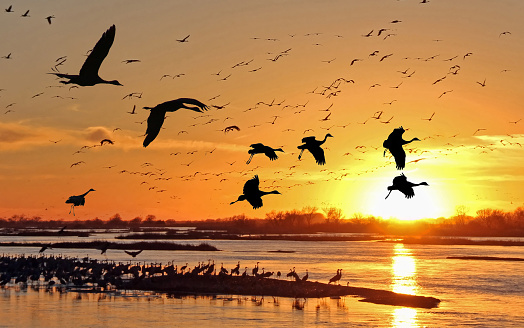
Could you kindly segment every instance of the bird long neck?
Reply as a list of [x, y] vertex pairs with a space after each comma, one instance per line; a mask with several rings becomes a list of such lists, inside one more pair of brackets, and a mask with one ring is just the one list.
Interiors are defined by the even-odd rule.
[[272, 194], [278, 194], [280, 193], [276, 190], [272, 190], [274, 191], [265, 192], [267, 191], [261, 191], [262, 196], [263, 195]]
[[321, 146], [324, 142], [325, 144], [325, 140], [326, 141], [329, 134], [326, 134], [324, 138], [320, 143]]
[[85, 197], [88, 193], [92, 191], [93, 190], [88, 190], [88, 191], [81, 195], [81, 196]]
[[412, 138], [412, 139], [408, 141], [409, 140], [403, 140], [403, 144], [408, 144], [416, 140], [419, 140], [416, 138]]

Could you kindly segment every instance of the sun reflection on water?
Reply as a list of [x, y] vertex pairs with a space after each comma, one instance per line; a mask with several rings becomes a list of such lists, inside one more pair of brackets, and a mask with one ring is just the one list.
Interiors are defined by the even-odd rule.
[[[394, 255], [392, 258], [392, 290], [397, 293], [415, 295], [418, 290], [417, 280], [416, 282], [417, 275], [416, 260], [409, 249], [404, 248], [404, 244], [396, 244], [394, 248]], [[418, 327], [416, 316], [417, 316], [417, 310], [412, 308], [398, 308], [393, 311], [393, 314], [392, 326], [397, 328]]]

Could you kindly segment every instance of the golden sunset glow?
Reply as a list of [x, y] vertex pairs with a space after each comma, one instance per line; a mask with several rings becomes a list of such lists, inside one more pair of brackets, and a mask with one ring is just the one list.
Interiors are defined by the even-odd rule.
[[[225, 217], [243, 213], [250, 217], [261, 217], [273, 210], [291, 210], [309, 206], [342, 208], [347, 218], [355, 213], [404, 220], [452, 216], [456, 206], [465, 205], [471, 214], [482, 208], [514, 209], [522, 205], [524, 118], [521, 105], [524, 44], [522, 14], [524, 5], [520, 0], [500, 3], [486, 1], [472, 9], [470, 2], [432, 1], [428, 3], [383, 0], [376, 3], [347, 1], [322, 2], [219, 2], [161, 1], [148, 6], [138, 1], [99, 3], [32, 3], [31, 19], [5, 13], [0, 21], [0, 29], [8, 32], [2, 43], [0, 65], [0, 155], [0, 217], [21, 214], [49, 219], [106, 219], [118, 212], [125, 220], [152, 214], [163, 219], [194, 220]], [[61, 84], [51, 72], [77, 74], [89, 51], [112, 24], [116, 26], [115, 40], [98, 73], [105, 79], [118, 79], [124, 86], [106, 85], [74, 88]], [[149, 113], [144, 107], [183, 97], [196, 98], [211, 108], [203, 114], [185, 109], [169, 113], [157, 138], [145, 149], [142, 144]], [[404, 139], [420, 138], [406, 146], [406, 169], [399, 171], [388, 151], [384, 157], [382, 143], [395, 128], [405, 127]], [[278, 190], [281, 194], [264, 196], [262, 208], [255, 210], [244, 201], [230, 205], [241, 194], [244, 182], [258, 174], [262, 191]], [[320, 140], [328, 133], [334, 135], [323, 144], [327, 165], [317, 165], [309, 152], [297, 160], [302, 137], [313, 136]], [[427, 182], [429, 186], [415, 186], [412, 200], [395, 190], [385, 199], [393, 178], [403, 172], [411, 182]], [[249, 145], [260, 143], [284, 150], [274, 162], [260, 153], [247, 165]], [[64, 200], [94, 188], [73, 217]], [[51, 11], [56, 18], [49, 25], [45, 18]], [[107, 138], [115, 143], [100, 146], [100, 140]], [[237, 126], [240, 130], [225, 131], [228, 126]]]

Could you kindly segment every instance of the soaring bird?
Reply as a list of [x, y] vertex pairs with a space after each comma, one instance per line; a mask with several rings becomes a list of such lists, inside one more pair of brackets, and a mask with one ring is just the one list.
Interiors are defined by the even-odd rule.
[[[198, 112], [203, 112], [209, 108], [208, 106], [195, 99], [189, 98], [179, 98], [174, 100], [169, 101], [159, 104], [154, 107], [142, 107], [145, 109], [150, 109], [151, 111], [147, 121], [148, 127], [147, 125], [146, 136], [143, 143], [143, 146], [146, 147], [156, 138], [161, 128], [165, 118], [166, 112], [173, 112], [179, 109], [184, 108], [192, 110]], [[185, 105], [187, 104], [193, 105], [197, 107], [189, 107]]]
[[49, 22], [47, 23], [52, 24], [52, 19], [56, 18], [55, 17], [54, 15], [49, 15], [51, 16], [47, 16], [45, 19]]
[[323, 149], [320, 146], [325, 143], [327, 137], [333, 137], [331, 134], [327, 133], [323, 140], [316, 140], [314, 136], [306, 137], [302, 139], [303, 146], [302, 144], [296, 148], [301, 149], [298, 159], [300, 160], [304, 150], [306, 149], [309, 150], [319, 165], [325, 165], [325, 158]]
[[428, 186], [427, 182], [422, 182], [417, 184], [407, 181], [406, 175], [402, 174], [393, 179], [393, 185], [386, 188], [390, 191], [389, 192], [385, 199], [387, 199], [390, 194], [392, 190], [398, 190], [404, 194], [407, 199], [411, 198], [414, 196], [414, 192], [413, 187], [421, 185], [425, 185]]
[[278, 157], [275, 152], [277, 151], [284, 152], [281, 148], [275, 149], [268, 146], [266, 146], [261, 143], [255, 143], [257, 144], [252, 144], [249, 146], [253, 149], [248, 150], [248, 153], [251, 155], [246, 164], [249, 164], [255, 154], [263, 153], [264, 154], [272, 161], [278, 159]]
[[98, 72], [101, 65], [108, 53], [114, 41], [116, 28], [113, 24], [102, 36], [93, 49], [85, 61], [78, 75], [73, 75], [58, 73], [48, 73], [53, 74], [61, 78], [70, 79], [67, 81], [60, 81], [61, 83], [68, 84], [76, 84], [82, 86], [91, 86], [103, 83], [107, 84], [122, 85], [117, 80], [107, 81], [99, 77]]
[[268, 192], [263, 191], [259, 190], [259, 179], [257, 174], [252, 179], [248, 180], [244, 185], [243, 190], [243, 194], [239, 196], [237, 200], [230, 203], [233, 204], [239, 201], [247, 200], [253, 207], [255, 209], [262, 207], [263, 203], [261, 197], [268, 194], [281, 194], [276, 190]]
[[72, 210], [74, 216], [74, 206], [83, 206], [85, 203], [85, 196], [90, 192], [95, 190], [91, 188], [91, 189], [86, 192], [83, 194], [74, 196], [70, 196], [66, 202], [65, 203], [73, 204], [71, 205], [71, 209], [69, 213], [70, 214]]
[[[404, 150], [402, 147], [403, 145], [408, 144], [414, 141], [421, 141], [417, 138], [414, 138], [408, 141], [403, 139], [402, 140], [402, 136], [405, 131], [403, 127], [401, 127], [393, 130], [393, 131], [383, 143], [383, 147], [389, 150], [395, 159], [397, 169], [400, 170], [405, 167], [405, 163], [406, 155]], [[384, 156], [385, 156], [386, 151], [385, 149]]]
[[125, 253], [132, 256], [133, 258], [140, 254], [143, 250], [138, 251], [134, 252], [125, 250]]

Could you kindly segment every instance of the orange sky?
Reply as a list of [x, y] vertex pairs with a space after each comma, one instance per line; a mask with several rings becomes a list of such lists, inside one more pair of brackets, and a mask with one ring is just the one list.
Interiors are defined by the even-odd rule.
[[[4, 33], [0, 54], [11, 59], [0, 58], [0, 178], [0, 217], [16, 214], [37, 215], [47, 219], [105, 219], [118, 212], [126, 219], [153, 214], [162, 219], [207, 219], [242, 214], [259, 217], [272, 210], [289, 210], [306, 206], [340, 206], [349, 218], [355, 213], [407, 219], [453, 215], [456, 205], [466, 205], [472, 215], [476, 210], [487, 207], [511, 210], [523, 204], [522, 192], [524, 145], [522, 102], [524, 41], [522, 16], [524, 5], [521, 1], [441, 1], [380, 0], [374, 1], [197, 1], [156, 1], [148, 6], [142, 1], [81, 2], [61, 1], [23, 1], [13, 4], [14, 13], [1, 12], [0, 28]], [[67, 56], [67, 61], [58, 68], [64, 73], [77, 74], [88, 52], [112, 23], [116, 25], [116, 39], [100, 70], [101, 78], [119, 80], [124, 86], [102, 85], [69, 89], [49, 74], [58, 57]], [[382, 142], [395, 127], [407, 128], [404, 139], [421, 138], [409, 146], [408, 163], [403, 173], [413, 182], [427, 181], [430, 187], [417, 187], [415, 198], [407, 200], [397, 191], [385, 200], [391, 180], [399, 173], [390, 157], [383, 157]], [[169, 114], [158, 137], [148, 148], [141, 147], [149, 111], [141, 108], [181, 97], [192, 97], [214, 107], [202, 115], [185, 109]], [[262, 190], [279, 190], [282, 195], [265, 195], [263, 208], [253, 211], [247, 202], [229, 205], [242, 191], [243, 183], [258, 173]], [[329, 131], [334, 137], [325, 142], [326, 166], [318, 166], [307, 152], [299, 162], [297, 147], [303, 137], [313, 135], [320, 139]], [[259, 142], [285, 150], [275, 162], [259, 154], [247, 166], [249, 144]], [[65, 199], [95, 188], [86, 198], [86, 205], [70, 215]], [[341, 83], [335, 96], [320, 92], [338, 78], [352, 79], [355, 83]], [[111, 138], [116, 144], [82, 150], [75, 154], [81, 147], [98, 144], [103, 138]], [[221, 129], [234, 124], [242, 130], [225, 133]], [[121, 99], [133, 92], [142, 93], [142, 98]], [[140, 59], [139, 63], [124, 64], [125, 59]], [[51, 26], [44, 18], [54, 14]], [[370, 118], [382, 110], [381, 119]], [[128, 114], [136, 104], [137, 115]], [[189, 34], [188, 42], [176, 42]], [[29, 8], [29, 17], [20, 17]], [[286, 55], [270, 61], [286, 50]], [[329, 121], [320, 121], [330, 113]], [[70, 168], [77, 161], [86, 162]], [[157, 175], [140, 175], [150, 171]]]

